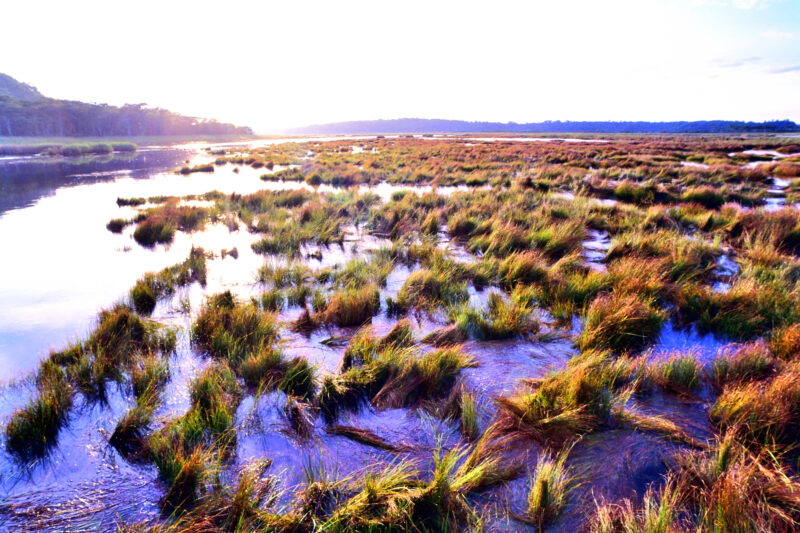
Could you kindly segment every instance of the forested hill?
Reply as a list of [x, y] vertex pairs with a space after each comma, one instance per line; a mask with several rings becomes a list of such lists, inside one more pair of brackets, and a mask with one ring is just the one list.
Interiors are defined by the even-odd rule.
[[5, 96], [25, 100], [37, 100], [43, 98], [43, 97], [35, 87], [18, 81], [6, 74], [0, 73], [0, 97]]
[[42, 96], [34, 87], [17, 81], [4, 74], [0, 74], [0, 136], [31, 136], [52, 137], [65, 136], [76, 137], [188, 135], [252, 135], [252, 129], [216, 121], [180, 115], [163, 109], [147, 107], [143, 104], [127, 105], [120, 107], [102, 104], [91, 104], [75, 101], [53, 99]]
[[549, 121], [534, 123], [523, 123], [475, 122], [452, 120], [406, 118], [400, 119], [343, 122], [310, 126], [294, 129], [287, 132], [293, 134], [319, 134], [323, 135], [340, 134], [433, 133], [593, 133], [611, 134], [616, 133], [732, 133], [753, 132], [776, 133], [800, 132], [800, 126], [789, 120], [760, 122], [726, 121], [721, 120], [703, 121], [652, 122], [640, 121], [633, 122], [589, 121]]

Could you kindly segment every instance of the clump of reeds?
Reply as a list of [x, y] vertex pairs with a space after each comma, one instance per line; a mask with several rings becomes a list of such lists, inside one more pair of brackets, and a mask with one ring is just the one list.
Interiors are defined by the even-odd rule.
[[14, 412], [5, 428], [6, 448], [22, 459], [41, 456], [55, 443], [59, 430], [65, 425], [73, 403], [74, 391], [65, 374], [55, 363], [47, 361], [40, 367], [37, 377], [38, 392], [35, 398], [26, 406]]
[[772, 331], [769, 338], [769, 348], [773, 355], [779, 359], [786, 361], [794, 360], [800, 356], [800, 324], [791, 324]]
[[480, 251], [489, 256], [500, 257], [505, 257], [513, 253], [531, 249], [531, 238], [522, 229], [512, 224], [506, 224], [504, 225], [498, 225], [487, 235], [481, 235], [472, 238], [470, 242], [470, 248], [472, 252]]
[[205, 285], [207, 272], [205, 252], [202, 248], [193, 247], [188, 258], [184, 261], [175, 265], [165, 268], [158, 273], [148, 273], [138, 280], [130, 292], [131, 302], [138, 313], [148, 315], [152, 313], [159, 299], [173, 294], [177, 288], [198, 281], [201, 285]]
[[681, 196], [681, 200], [685, 202], [691, 202], [700, 204], [707, 208], [715, 209], [720, 207], [725, 201], [724, 195], [716, 188], [712, 186], [701, 186], [686, 189]]
[[285, 361], [281, 352], [275, 348], [263, 346], [244, 358], [239, 366], [239, 373], [247, 386], [255, 388], [264, 383], [276, 384], [282, 376], [285, 365]]
[[202, 491], [210, 463], [217, 462], [227, 455], [235, 440], [234, 414], [241, 394], [237, 380], [231, 369], [225, 363], [216, 363], [207, 367], [193, 379], [190, 385], [191, 408], [182, 416], [169, 422], [160, 430], [148, 436], [145, 445], [147, 456], [155, 465], [168, 488], [163, 502], [167, 508], [178, 509], [193, 505]]
[[215, 168], [213, 164], [206, 164], [202, 165], [198, 165], [191, 167], [185, 166], [176, 172], [181, 174], [186, 175], [197, 172], [214, 172]]
[[723, 351], [716, 358], [712, 364], [710, 371], [710, 378], [713, 385], [720, 390], [726, 386], [759, 379], [770, 374], [775, 369], [775, 361], [765, 343], [761, 342], [756, 342]]
[[600, 295], [591, 303], [586, 312], [586, 320], [584, 328], [577, 340], [577, 345], [583, 350], [591, 349], [610, 350], [618, 353], [633, 352], [643, 348], [658, 336], [664, 319], [664, 313], [655, 307], [653, 300], [632, 295], [620, 295], [615, 293], [608, 295]]
[[340, 370], [345, 371], [352, 367], [358, 367], [374, 363], [382, 353], [403, 349], [413, 345], [413, 330], [410, 322], [405, 318], [396, 323], [387, 335], [382, 338], [377, 338], [370, 326], [363, 327], [352, 337], [343, 355]]
[[673, 479], [668, 479], [659, 492], [653, 484], [647, 490], [640, 506], [636, 506], [630, 499], [624, 499], [620, 504], [608, 503], [596, 504], [590, 525], [590, 532], [595, 533], [640, 532], [647, 533], [676, 533], [687, 531], [688, 526], [682, 518], [681, 494]]
[[334, 421], [341, 410], [355, 410], [368, 402], [380, 408], [411, 406], [423, 400], [445, 396], [453, 385], [456, 377], [462, 369], [475, 365], [472, 357], [457, 348], [440, 349], [417, 356], [413, 348], [392, 343], [384, 346], [375, 352], [362, 352], [361, 356], [367, 354], [368, 359], [357, 363], [354, 357], [351, 368], [337, 375], [329, 375], [324, 379], [316, 401], [322, 413], [328, 421]]
[[355, 480], [343, 483], [341, 489], [353, 495], [341, 500], [320, 527], [326, 531], [359, 531], [377, 528], [393, 531], [455, 531], [478, 527], [482, 524], [479, 517], [466, 498], [467, 494], [513, 478], [518, 475], [518, 468], [501, 467], [496, 450], [477, 445], [473, 451], [458, 447], [444, 454], [439, 448], [434, 450], [434, 464], [431, 479], [423, 482], [415, 464], [408, 461], [395, 462], [381, 469], [372, 468]]
[[193, 342], [204, 351], [215, 357], [227, 360], [234, 368], [238, 368], [244, 359], [263, 347], [271, 345], [278, 337], [278, 328], [274, 315], [260, 309], [252, 303], [244, 304], [237, 303], [229, 291], [210, 297], [193, 324], [192, 333]]
[[561, 446], [576, 436], [592, 432], [611, 420], [612, 411], [617, 401], [614, 390], [635, 380], [642, 374], [639, 365], [633, 361], [623, 358], [612, 361], [607, 353], [594, 352], [584, 354], [570, 361], [567, 367], [540, 380], [531, 381], [515, 393], [498, 399], [500, 428], [507, 433], [519, 433], [544, 444]]
[[554, 457], [547, 453], [542, 453], [539, 457], [535, 471], [531, 477], [525, 512], [522, 519], [536, 526], [539, 531], [558, 517], [566, 505], [570, 493], [577, 484], [566, 463], [569, 447]]
[[421, 339], [423, 343], [439, 347], [449, 346], [459, 344], [465, 342], [469, 338], [466, 332], [460, 328], [457, 324], [451, 324], [451, 325], [435, 330]]
[[146, 211], [137, 218], [138, 224], [133, 234], [135, 240], [143, 246], [151, 247], [157, 244], [164, 244], [172, 242], [175, 232], [179, 229], [183, 231], [193, 231], [202, 227], [205, 223], [209, 215], [209, 211], [205, 208], [189, 206], [178, 206], [176, 200], [166, 202], [164, 205]]
[[793, 443], [800, 423], [800, 370], [795, 366], [790, 366], [774, 376], [767, 382], [750, 382], [737, 386], [725, 388], [709, 411], [710, 418], [722, 428], [739, 427], [742, 435], [751, 442], [768, 444], [773, 443]]
[[467, 297], [467, 292], [464, 283], [442, 271], [425, 269], [413, 272], [404, 283], [398, 295], [397, 302], [398, 307], [404, 310], [413, 309], [426, 309], [431, 310], [440, 305], [449, 305], [463, 302]]
[[714, 292], [710, 288], [690, 286], [684, 287], [678, 295], [677, 308], [683, 323], [697, 322], [701, 329], [713, 331], [734, 339], [747, 340], [772, 328], [795, 322], [800, 315], [800, 309], [787, 291], [774, 284], [761, 284], [752, 279], [739, 279], [726, 293]]
[[448, 232], [451, 236], [466, 237], [470, 236], [477, 227], [479, 223], [472, 217], [463, 213], [455, 213], [447, 220]]
[[377, 288], [371, 284], [357, 289], [351, 288], [336, 292], [328, 299], [326, 307], [319, 315], [319, 320], [324, 323], [333, 324], [340, 326], [359, 326], [370, 320], [373, 315], [377, 313], [380, 308], [380, 294]]
[[790, 475], [779, 457], [764, 451], [752, 451], [738, 442], [736, 431], [731, 430], [718, 437], [714, 446], [706, 452], [683, 452], [675, 456], [673, 470], [677, 480], [677, 486], [690, 509], [695, 509], [697, 515], [695, 521], [703, 530], [728, 531], [792, 531], [796, 529], [800, 515], [800, 484], [794, 475]]
[[278, 384], [278, 388], [289, 395], [308, 400], [312, 399], [316, 390], [315, 373], [314, 368], [305, 358], [297, 357], [288, 362], [283, 370], [283, 374]]
[[471, 337], [482, 340], [503, 339], [521, 335], [535, 334], [540, 328], [539, 322], [532, 316], [530, 309], [515, 301], [508, 301], [504, 299], [497, 293], [490, 293], [487, 310], [477, 310], [469, 306], [465, 306], [457, 309], [453, 318], [457, 327]]
[[152, 417], [156, 407], [157, 401], [156, 387], [147, 390], [137, 396], [134, 404], [117, 423], [109, 441], [122, 455], [128, 457], [144, 453], [146, 433], [152, 421]]
[[157, 324], [141, 318], [129, 307], [120, 305], [100, 313], [98, 325], [85, 343], [84, 351], [94, 353], [94, 363], [104, 376], [115, 377], [136, 362], [141, 354], [148, 354], [157, 352], [168, 353], [174, 350], [176, 339], [174, 330], [162, 328]]
[[547, 265], [539, 254], [535, 252], [530, 251], [528, 252], [513, 254], [507, 257], [499, 264], [498, 273], [498, 277], [502, 285], [509, 288], [515, 286], [520, 283], [525, 284], [529, 284], [545, 280], [547, 276]]
[[585, 237], [585, 225], [580, 221], [559, 221], [552, 224], [539, 228], [532, 232], [531, 237], [532, 245], [539, 250], [546, 256], [552, 260], [556, 260], [577, 249]]
[[121, 233], [124, 228], [128, 225], [132, 223], [132, 221], [127, 219], [119, 218], [114, 218], [107, 223], [106, 228], [113, 233]]
[[673, 354], [666, 358], [652, 363], [647, 367], [646, 376], [648, 380], [657, 386], [667, 391], [682, 394], [690, 394], [699, 386], [702, 375], [702, 368], [693, 353]]
[[176, 231], [176, 227], [171, 221], [155, 217], [148, 217], [137, 225], [133, 235], [136, 242], [144, 246], [151, 247], [157, 244], [171, 243], [173, 239]]

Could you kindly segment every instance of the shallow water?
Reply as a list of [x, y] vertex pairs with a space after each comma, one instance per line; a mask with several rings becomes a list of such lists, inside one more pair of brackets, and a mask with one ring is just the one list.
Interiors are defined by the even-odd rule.
[[[0, 275], [0, 382], [32, 370], [46, 353], [80, 337], [92, 328], [97, 312], [122, 298], [144, 272], [155, 271], [184, 260], [194, 245], [218, 254], [235, 246], [241, 255], [211, 262], [209, 289], [223, 290], [250, 280], [263, 259], [252, 252], [249, 245], [257, 238], [243, 227], [232, 233], [223, 225], [209, 225], [204, 231], [187, 234], [178, 231], [172, 244], [145, 248], [134, 242], [132, 224], [117, 236], [104, 227], [111, 218], [130, 218], [138, 212], [132, 207], [117, 207], [116, 198], [197, 195], [212, 191], [246, 194], [261, 190], [303, 189], [330, 192], [342, 189], [324, 185], [314, 188], [303, 182], [264, 181], [259, 178], [270, 171], [235, 165], [216, 166], [214, 173], [175, 174], [173, 170], [184, 165], [193, 166], [214, 161], [203, 149], [211, 146], [203, 143], [172, 148], [148, 149], [131, 156], [103, 158], [35, 158], [0, 162], [0, 239], [7, 253]], [[397, 190], [412, 190], [420, 195], [434, 188], [384, 184], [357, 187], [360, 192], [372, 192], [386, 202]], [[466, 186], [436, 188], [439, 195], [468, 190]], [[326, 264], [310, 264], [324, 267], [349, 257], [325, 254]], [[255, 146], [279, 141], [272, 140], [249, 143]]]
[[[0, 214], [0, 239], [14, 254], [4, 262], [0, 285], [0, 364], [0, 414], [5, 421], [15, 409], [29, 401], [33, 389], [29, 379], [8, 382], [31, 371], [50, 349], [59, 349], [92, 330], [98, 310], [124, 298], [135, 281], [146, 271], [156, 271], [185, 259], [192, 247], [202, 247], [210, 254], [206, 287], [195, 283], [158, 302], [152, 318], [178, 329], [178, 348], [170, 360], [170, 377], [155, 416], [161, 420], [181, 415], [190, 407], [188, 382], [209, 363], [192, 349], [189, 336], [191, 318], [207, 294], [228, 290], [245, 299], [260, 293], [255, 273], [266, 259], [254, 253], [249, 245], [261, 236], [252, 234], [241, 224], [209, 223], [203, 231], [176, 234], [173, 243], [147, 249], [134, 242], [132, 224], [116, 235], [104, 228], [109, 219], [135, 216], [137, 209], [117, 206], [117, 198], [202, 194], [212, 190], [244, 194], [264, 189], [312, 188], [303, 182], [261, 181], [265, 170], [233, 165], [217, 166], [214, 173], [175, 174], [175, 168], [212, 162], [203, 144], [166, 149], [148, 149], [126, 158], [94, 158], [72, 161], [35, 158], [0, 162], [3, 208]], [[87, 403], [80, 395], [67, 426], [59, 433], [57, 445], [46, 459], [24, 467], [4, 451], [0, 456], [0, 528], [57, 529], [64, 526], [113, 531], [115, 521], [156, 518], [163, 489], [153, 465], [128, 463], [107, 441], [115, 425], [134, 400], [127, 387], [110, 384], [107, 403]], [[288, 489], [302, 481], [304, 468], [316, 462], [341, 475], [353, 474], [368, 465], [387, 464], [397, 458], [397, 453], [381, 451], [326, 432], [320, 420], [311, 439], [301, 442], [286, 421], [283, 409], [286, 399], [280, 392], [259, 397], [245, 396], [237, 412], [238, 441], [236, 459], [222, 475], [233, 479], [236, 470], [255, 458], [268, 457], [274, 462], [268, 472], [281, 478], [281, 488]], [[549, 368], [563, 364], [571, 353], [569, 344], [551, 347], [510, 341], [501, 345], [472, 346], [484, 370], [465, 377], [483, 395], [482, 414], [486, 424], [494, 394], [511, 389], [518, 375], [541, 375]], [[462, 442], [456, 428], [421, 411], [402, 409], [379, 411], [368, 409], [345, 416], [340, 423], [366, 429], [405, 450], [402, 455], [415, 460], [424, 471], [430, 467], [430, 450], [439, 444], [453, 446]], [[326, 328], [305, 336], [282, 330], [282, 347], [288, 357], [305, 356], [323, 374], [337, 372], [345, 344], [322, 344], [327, 337], [350, 338], [356, 328]], [[337, 265], [392, 243], [350, 227], [342, 246], [305, 246], [302, 252], [311, 268]], [[399, 264], [391, 273], [381, 296], [395, 296], [413, 268]], [[433, 189], [385, 184], [359, 188], [388, 200], [395, 191], [409, 189], [420, 195]], [[464, 262], [469, 260], [469, 253], [442, 233], [439, 245]], [[442, 326], [442, 322], [419, 316], [415, 324], [418, 338]], [[382, 313], [371, 321], [376, 334], [385, 335], [396, 321]], [[483, 305], [488, 291], [469, 289], [475, 305]], [[289, 321], [301, 311], [296, 306], [281, 313]], [[437, 188], [440, 195], [469, 189], [465, 187]], [[222, 251], [237, 248], [237, 258]], [[316, 190], [338, 190], [324, 185]]]
[[583, 256], [589, 266], [594, 269], [600, 271], [605, 270], [605, 266], [603, 262], [611, 245], [611, 240], [609, 235], [606, 231], [598, 230], [588, 230], [588, 239], [583, 242], [584, 251]]
[[777, 211], [784, 208], [786, 204], [785, 189], [791, 185], [792, 181], [774, 177], [770, 178], [772, 184], [772, 188], [767, 190], [768, 197], [765, 200], [765, 210], [772, 212]]
[[[250, 244], [259, 238], [240, 224], [209, 223], [204, 230], [189, 234], [177, 231], [173, 244], [146, 249], [134, 242], [132, 225], [116, 236], [104, 228], [110, 218], [134, 216], [136, 209], [116, 206], [117, 197], [200, 194], [213, 190], [244, 193], [265, 189], [312, 188], [303, 182], [261, 181], [265, 169], [228, 165], [217, 167], [214, 173], [174, 174], [175, 167], [208, 163], [207, 144], [192, 144], [169, 149], [145, 149], [131, 157], [75, 161], [13, 160], [0, 163], [0, 241], [18, 252], [3, 262], [0, 290], [0, 381], [7, 381], [33, 369], [49, 348], [58, 348], [90, 331], [98, 310], [123, 298], [140, 275], [183, 261], [195, 245], [211, 253], [206, 287], [194, 283], [157, 304], [153, 319], [178, 328], [178, 347], [170, 362], [170, 377], [156, 415], [159, 421], [181, 415], [191, 406], [188, 383], [209, 361], [192, 348], [189, 333], [192, 317], [208, 294], [229, 290], [244, 300], [262, 291], [255, 274], [266, 259], [252, 251]], [[156, 518], [163, 489], [153, 465], [127, 462], [107, 442], [115, 424], [132, 402], [131, 391], [110, 384], [107, 404], [88, 404], [81, 396], [50, 457], [23, 468], [3, 450], [0, 454], [0, 529], [62, 529], [115, 530], [114, 521]], [[430, 470], [433, 448], [466, 445], [455, 422], [439, 419], [422, 409], [365, 409], [341, 416], [340, 424], [368, 430], [400, 450], [382, 451], [330, 433], [321, 419], [314, 420], [311, 435], [301, 439], [286, 420], [286, 396], [278, 391], [255, 397], [251, 391], [245, 394], [235, 416], [238, 437], [233, 458], [221, 474], [223, 480], [234, 480], [237, 471], [259, 458], [273, 461], [266, 473], [277, 477], [283, 494], [305, 480], [306, 470], [321, 468], [337, 479], [402, 459], [414, 461], [423, 473]], [[663, 454], [674, 446], [652, 435], [621, 429], [587, 437], [575, 449], [575, 467], [588, 469], [585, 485], [553, 530], [575, 530], [584, 519], [580, 505], [598, 497], [636, 496], [664, 473]], [[483, 342], [470, 340], [463, 346], [479, 366], [461, 371], [460, 382], [475, 394], [482, 431], [496, 418], [496, 397], [513, 392], [523, 378], [540, 378], [561, 367], [577, 352], [570, 337], [581, 329], [576, 318], [572, 332], [558, 332], [546, 341], [519, 339]], [[286, 357], [305, 356], [321, 375], [337, 372], [348, 340], [358, 328], [322, 328], [307, 336], [281, 328], [281, 345]], [[349, 226], [342, 246], [303, 246], [304, 262], [311, 268], [331, 267], [392, 243]], [[676, 351], [692, 350], [706, 364], [730, 342], [667, 324], [646, 356], [661, 359]], [[668, 414], [699, 438], [707, 435], [704, 405], [655, 394], [637, 401], [637, 409], [650, 414]], [[509, 483], [469, 497], [501, 514], [510, 498], [515, 509], [526, 499], [527, 474]], [[30, 398], [32, 386], [29, 378], [0, 386], [0, 419], [5, 420]], [[583, 244], [586, 264], [600, 271], [611, 240], [606, 232], [591, 230]], [[399, 264], [391, 272], [381, 293], [382, 301], [396, 295], [415, 267]], [[445, 316], [411, 316], [417, 339], [447, 324]], [[358, 188], [387, 200], [397, 191], [409, 189], [420, 195], [432, 188], [384, 184]], [[476, 259], [442, 230], [437, 244], [459, 262]], [[720, 255], [714, 273], [722, 285], [740, 270], [731, 256]], [[513, 452], [524, 459], [525, 473], [531, 472], [541, 449], [528, 441]], [[385, 335], [396, 322], [384, 310], [371, 320], [375, 335]], [[484, 309], [491, 288], [469, 287], [469, 304]], [[524, 526], [504, 516], [489, 520], [492, 530], [518, 531]], [[280, 312], [286, 323], [302, 310], [295, 306]], [[471, 189], [461, 186], [436, 188], [441, 195]], [[221, 252], [236, 247], [239, 258]], [[314, 190], [337, 191], [335, 187], [323, 186]], [[775, 179], [775, 189], [786, 187]]]
[[179, 148], [146, 152], [124, 160], [111, 159], [84, 162], [34, 161], [0, 164], [0, 197], [5, 199], [0, 216], [0, 239], [6, 251], [0, 278], [0, 381], [9, 379], [33, 368], [46, 352], [82, 335], [90, 329], [98, 310], [120, 300], [143, 272], [158, 270], [185, 259], [192, 246], [208, 246], [211, 250], [218, 237], [230, 248], [231, 242], [242, 241], [240, 249], [246, 257], [249, 247], [241, 233], [222, 236], [218, 228], [191, 235], [178, 233], [173, 243], [148, 249], [138, 245], [132, 238], [133, 226], [119, 235], [110, 232], [104, 227], [111, 218], [132, 217], [136, 211], [129, 207], [117, 207], [116, 198], [200, 194], [213, 190], [244, 193], [266, 188], [259, 177], [264, 172], [245, 167], [236, 175], [229, 166], [215, 172], [182, 176], [171, 171], [188, 158], [194, 165], [210, 160], [205, 154]]

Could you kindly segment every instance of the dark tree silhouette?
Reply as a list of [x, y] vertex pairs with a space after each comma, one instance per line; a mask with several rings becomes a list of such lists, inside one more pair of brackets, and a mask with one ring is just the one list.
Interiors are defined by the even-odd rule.
[[186, 135], [253, 134], [249, 127], [238, 127], [231, 124], [181, 115], [159, 108], [150, 108], [143, 104], [131, 104], [120, 107], [103, 104], [91, 104], [75, 101], [60, 100], [43, 97], [34, 87], [17, 81], [4, 74], [0, 74], [0, 136], [45, 136], [49, 137], [66, 136], [76, 137]]

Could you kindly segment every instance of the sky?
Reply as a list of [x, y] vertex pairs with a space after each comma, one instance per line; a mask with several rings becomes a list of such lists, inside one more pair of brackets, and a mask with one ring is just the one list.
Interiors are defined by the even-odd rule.
[[527, 122], [546, 120], [800, 120], [800, 0], [642, 0], [414, 1], [225, 1], [141, 0], [129, 3], [88, 0], [24, 0], [4, 4], [0, 35], [0, 71], [33, 85], [47, 96], [108, 104], [140, 103], [252, 127], [261, 134], [292, 127], [348, 120], [410, 117]]

